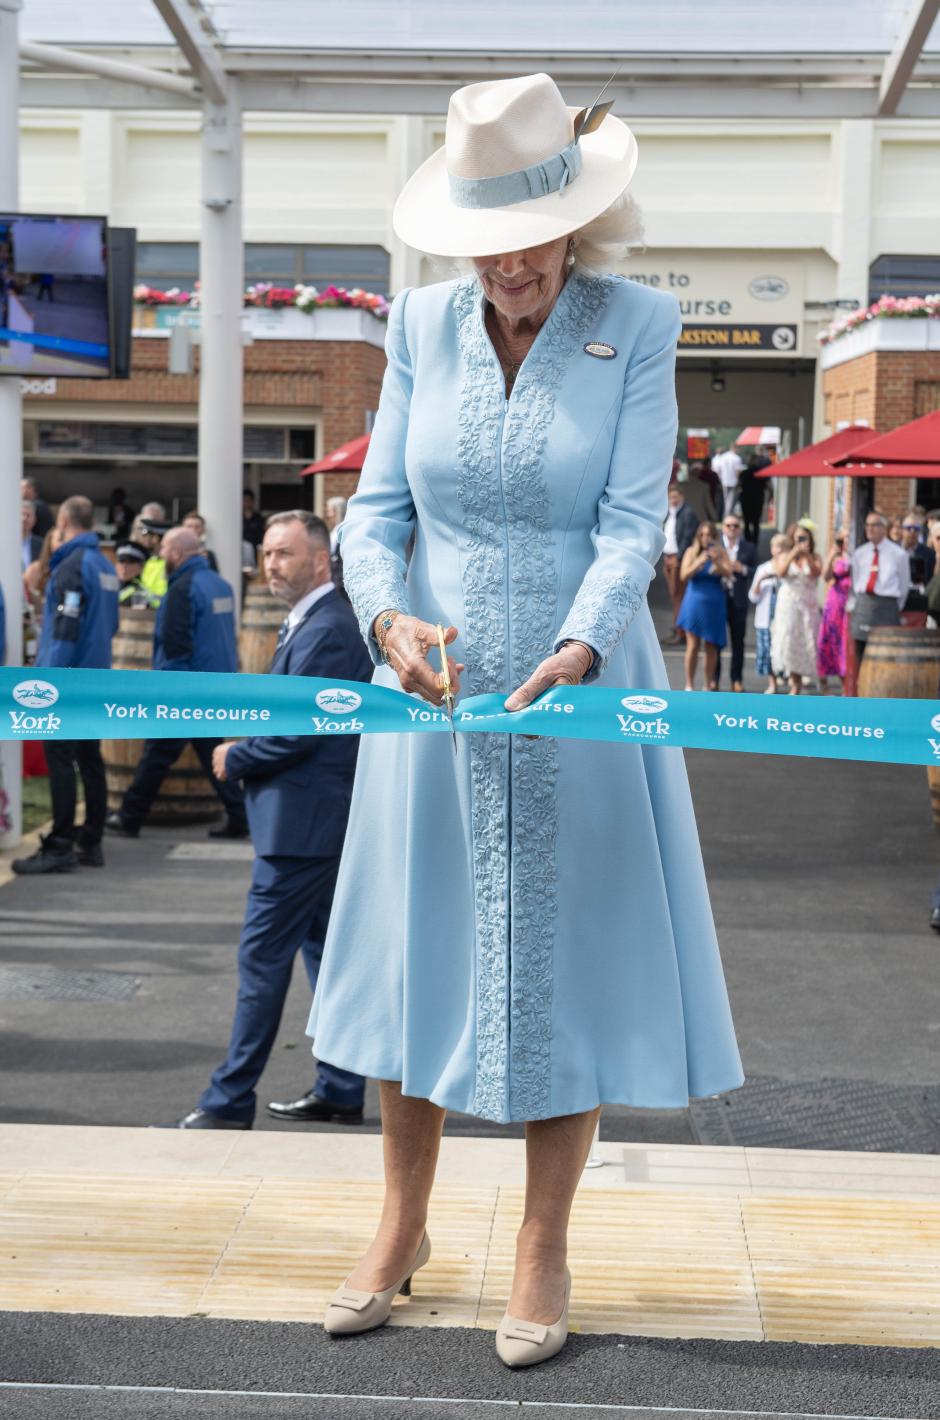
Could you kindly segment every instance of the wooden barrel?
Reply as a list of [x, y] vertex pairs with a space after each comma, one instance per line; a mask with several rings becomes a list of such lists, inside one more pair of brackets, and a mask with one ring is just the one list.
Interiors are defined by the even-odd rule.
[[[867, 643], [858, 678], [858, 695], [913, 698], [936, 698], [940, 689], [940, 631], [921, 627], [900, 626], [873, 628]], [[927, 774], [934, 828], [940, 833], [940, 767], [927, 766]]]
[[884, 626], [873, 628], [868, 639], [858, 678], [858, 692], [859, 696], [903, 698], [936, 698], [940, 687], [940, 630], [924, 628]]
[[239, 644], [240, 667], [243, 672], [257, 674], [267, 673], [275, 650], [279, 630], [286, 616], [286, 607], [273, 596], [265, 583], [258, 584], [252, 583], [244, 596]]
[[[163, 781], [160, 791], [149, 812], [148, 821], [159, 824], [204, 823], [216, 817], [220, 809], [219, 801], [203, 771], [192, 745], [188, 744]], [[118, 631], [112, 643], [112, 664], [115, 669], [150, 669], [152, 662], [153, 633], [156, 613], [152, 609], [121, 606]], [[143, 740], [120, 739], [102, 741], [101, 748], [105, 766], [109, 810], [119, 810], [126, 790], [130, 785], [143, 750]]]

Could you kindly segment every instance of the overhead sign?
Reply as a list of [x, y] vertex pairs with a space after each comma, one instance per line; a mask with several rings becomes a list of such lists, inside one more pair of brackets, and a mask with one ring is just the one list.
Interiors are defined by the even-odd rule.
[[679, 341], [679, 349], [687, 349], [744, 353], [748, 351], [772, 351], [780, 353], [795, 353], [799, 339], [799, 329], [797, 325], [741, 324], [688, 324], [684, 322]]
[[679, 303], [684, 328], [678, 346], [683, 353], [713, 356], [724, 354], [799, 354], [803, 347], [803, 266], [791, 259], [755, 255], [727, 257], [662, 250], [638, 256], [624, 269], [630, 278], [655, 289], [670, 291]]

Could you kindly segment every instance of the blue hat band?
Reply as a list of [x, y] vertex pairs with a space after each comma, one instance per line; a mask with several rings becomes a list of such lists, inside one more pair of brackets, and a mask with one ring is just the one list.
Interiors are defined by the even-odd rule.
[[448, 174], [451, 201], [457, 206], [470, 209], [493, 209], [516, 204], [564, 190], [581, 172], [583, 159], [576, 139], [558, 153], [540, 163], [503, 175], [478, 179], [467, 179]]

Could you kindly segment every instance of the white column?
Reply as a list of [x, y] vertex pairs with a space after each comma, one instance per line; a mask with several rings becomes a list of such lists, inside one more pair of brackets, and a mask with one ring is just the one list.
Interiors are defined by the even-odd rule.
[[242, 468], [243, 445], [243, 379], [242, 306], [244, 286], [242, 231], [242, 121], [238, 93], [233, 81], [227, 104], [204, 103], [202, 136], [202, 203], [200, 257], [201, 329], [199, 407], [198, 507], [205, 517], [221, 574], [232, 584], [239, 605], [241, 586]]
[[[0, 375], [0, 576], [5, 606], [7, 666], [22, 664], [22, 592], [20, 526], [22, 462], [22, 396], [19, 378]], [[22, 0], [0, 0], [0, 210], [14, 212], [18, 209], [19, 81], [18, 17]], [[10, 801], [12, 831], [0, 836], [0, 847], [12, 847], [21, 840], [22, 804], [21, 744], [4, 741], [0, 755], [4, 785]]]
[[864, 307], [868, 301], [874, 166], [875, 130], [874, 121], [867, 120], [842, 120], [839, 131], [839, 209], [835, 219], [834, 246], [838, 262], [837, 287], [836, 294], [839, 299], [855, 299]]
[[[422, 117], [410, 115], [398, 118], [396, 123], [395, 160], [394, 165], [395, 179], [393, 202], [407, 181], [428, 155], [426, 149], [427, 137], [425, 121]], [[389, 220], [390, 290], [394, 293], [420, 284], [422, 255], [401, 241], [395, 234]]]

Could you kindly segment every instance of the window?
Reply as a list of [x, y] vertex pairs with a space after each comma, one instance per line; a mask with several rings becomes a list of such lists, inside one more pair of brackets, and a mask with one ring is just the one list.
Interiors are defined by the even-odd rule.
[[869, 302], [874, 302], [883, 295], [906, 296], [923, 296], [940, 291], [940, 256], [906, 256], [881, 256], [872, 263], [870, 270]]
[[[322, 289], [330, 284], [350, 288], [358, 287], [381, 294], [388, 292], [390, 260], [387, 251], [381, 246], [338, 245], [334, 246], [247, 243], [244, 252], [246, 284], [269, 282], [276, 285], [312, 284]], [[137, 245], [136, 280], [157, 289], [166, 290], [172, 287], [192, 289], [199, 276], [199, 248], [197, 243], [143, 242]]]
[[136, 250], [136, 265], [135, 280], [159, 290], [167, 290], [174, 287], [189, 290], [193, 288], [199, 273], [199, 249], [197, 243], [170, 243], [138, 242]]

